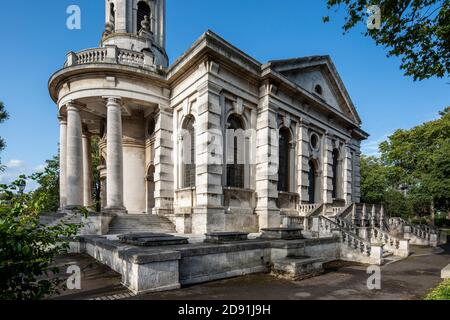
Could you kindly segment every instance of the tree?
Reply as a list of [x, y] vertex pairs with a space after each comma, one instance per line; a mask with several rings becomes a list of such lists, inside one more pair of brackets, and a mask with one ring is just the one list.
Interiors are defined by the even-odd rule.
[[0, 299], [17, 300], [31, 300], [42, 299], [58, 292], [62, 281], [56, 276], [59, 272], [58, 268], [51, 267], [55, 257], [67, 253], [69, 248], [67, 238], [76, 235], [79, 226], [60, 223], [54, 226], [45, 226], [40, 224], [39, 214], [32, 212], [35, 207], [29, 195], [17, 191], [19, 185], [26, 182], [26, 176], [21, 176], [19, 180], [14, 182], [10, 185], [0, 185], [0, 192], [3, 200], [7, 200], [9, 204], [0, 206]]
[[59, 157], [57, 156], [51, 160], [47, 160], [45, 169], [41, 172], [38, 172], [31, 175], [30, 178], [38, 183], [38, 188], [31, 193], [31, 201], [35, 207], [30, 210], [36, 213], [46, 212], [44, 213], [54, 212], [58, 210], [59, 206]]
[[[3, 102], [0, 101], [0, 123], [2, 123], [5, 121], [9, 118], [9, 114], [7, 112]], [[0, 137], [0, 153], [6, 147], [6, 143], [3, 138]], [[0, 160], [0, 172], [2, 172], [6, 169], [5, 168], [2, 164], [1, 166], [1, 158]]]
[[363, 156], [361, 159], [361, 194], [363, 203], [377, 204], [381, 204], [384, 199], [384, 195], [386, 191], [389, 187], [388, 182], [387, 170], [379, 158], [373, 157], [367, 157]]
[[100, 176], [100, 172], [98, 168], [101, 164], [99, 145], [99, 137], [93, 137], [91, 145], [92, 164], [93, 172], [93, 196], [95, 208], [98, 213], [101, 209], [101, 189]]
[[440, 113], [441, 118], [423, 124], [409, 130], [397, 130], [388, 140], [380, 145], [380, 150], [382, 155], [381, 160], [389, 167], [395, 167], [399, 174], [400, 180], [409, 185], [410, 189], [410, 195], [416, 209], [428, 207], [428, 212], [434, 217], [435, 209], [449, 211], [450, 191], [450, 106]]
[[405, 217], [411, 215], [412, 211], [411, 205], [403, 193], [398, 190], [400, 185], [396, 168], [385, 165], [380, 158], [374, 157], [367, 157], [363, 156], [361, 159], [361, 197], [363, 203], [378, 204], [384, 205], [388, 213], [393, 216], [401, 216]]
[[[435, 76], [440, 78], [449, 76], [450, 72], [450, 0], [341, 0], [327, 0], [327, 5], [329, 9], [345, 5], [347, 13], [343, 27], [344, 33], [348, 32], [360, 23], [365, 23], [368, 19], [367, 10], [369, 6], [376, 5], [381, 9], [381, 24], [379, 29], [367, 29], [365, 35], [372, 38], [377, 45], [381, 45], [388, 49], [388, 56], [402, 57], [401, 68], [407, 76], [411, 76], [416, 80], [428, 79]], [[325, 22], [331, 20], [328, 16], [323, 18]]]

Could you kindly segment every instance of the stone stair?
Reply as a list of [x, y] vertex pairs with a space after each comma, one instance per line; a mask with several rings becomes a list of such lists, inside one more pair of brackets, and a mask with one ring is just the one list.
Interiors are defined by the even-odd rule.
[[314, 258], [303, 256], [301, 257], [288, 257], [276, 260], [273, 262], [272, 273], [273, 275], [292, 280], [299, 281], [308, 278], [315, 277], [325, 272], [323, 266], [324, 260], [319, 258]]
[[124, 216], [118, 216], [114, 218], [110, 224], [108, 234], [112, 235], [123, 234], [146, 232], [159, 233], [177, 233], [174, 225], [168, 218], [156, 215], [126, 215]]

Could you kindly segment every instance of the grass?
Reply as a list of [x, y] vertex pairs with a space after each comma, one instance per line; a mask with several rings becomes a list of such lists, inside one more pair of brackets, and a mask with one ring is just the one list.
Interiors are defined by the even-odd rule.
[[431, 291], [426, 295], [424, 299], [427, 300], [450, 300], [450, 279], [448, 279], [443, 282], [436, 288]]

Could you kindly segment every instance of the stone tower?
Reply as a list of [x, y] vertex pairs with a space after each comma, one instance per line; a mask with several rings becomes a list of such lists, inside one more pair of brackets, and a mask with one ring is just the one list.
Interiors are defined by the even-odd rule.
[[101, 41], [102, 46], [109, 45], [115, 45], [120, 48], [141, 52], [147, 51], [153, 53], [155, 66], [168, 67], [168, 58], [165, 49], [165, 0], [105, 0], [106, 20], [104, 33]]

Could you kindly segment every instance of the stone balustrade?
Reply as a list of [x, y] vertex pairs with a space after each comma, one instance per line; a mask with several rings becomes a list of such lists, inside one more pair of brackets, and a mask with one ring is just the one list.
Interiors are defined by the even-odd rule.
[[319, 222], [320, 230], [325, 231], [323, 232], [334, 234], [337, 230], [340, 235], [342, 247], [341, 248], [341, 254], [348, 260], [379, 265], [381, 265], [383, 261], [383, 244], [372, 243], [358, 236], [336, 222], [323, 216], [319, 216]]
[[154, 69], [154, 58], [152, 54], [148, 52], [140, 52], [129, 50], [119, 48], [115, 46], [107, 46], [104, 48], [94, 48], [81, 51], [77, 53], [71, 52], [68, 53], [66, 62], [64, 67], [68, 67], [87, 64], [99, 64], [104, 63], [125, 65], [150, 69]]
[[405, 257], [409, 257], [409, 240], [401, 239], [394, 236], [387, 232], [375, 227], [372, 227], [371, 232], [372, 232], [371, 237], [372, 242], [376, 241], [384, 244], [384, 248], [389, 252], [392, 252], [396, 256]]
[[336, 217], [338, 218], [335, 218], [336, 223], [342, 228], [343, 228], [348, 231], [356, 233], [356, 229], [354, 225], [344, 219], [340, 218]]
[[321, 204], [303, 204], [299, 205], [299, 212], [301, 216], [304, 216], [316, 210], [320, 205]]

